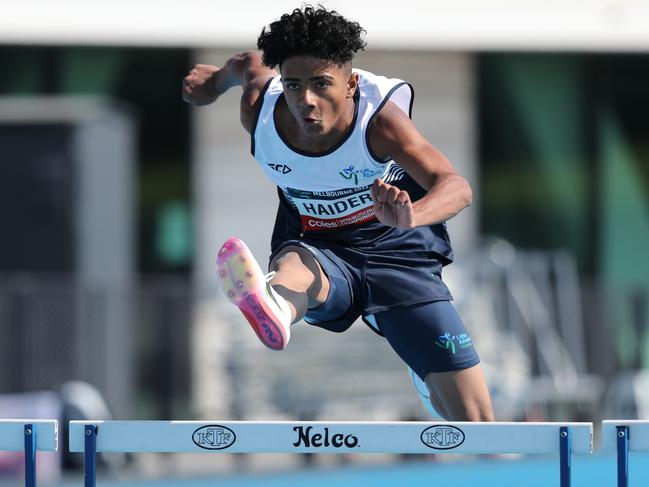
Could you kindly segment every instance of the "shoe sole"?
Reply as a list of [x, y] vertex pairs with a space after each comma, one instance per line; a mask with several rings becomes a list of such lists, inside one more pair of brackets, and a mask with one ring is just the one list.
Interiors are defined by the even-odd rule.
[[283, 327], [276, 325], [280, 321], [276, 314], [266, 302], [266, 285], [265, 277], [257, 268], [256, 261], [247, 246], [237, 238], [232, 238], [225, 242], [219, 252], [217, 260], [217, 270], [227, 297], [232, 303], [238, 307], [245, 317], [262, 343], [269, 348], [275, 350], [282, 350], [286, 347], [287, 341]]

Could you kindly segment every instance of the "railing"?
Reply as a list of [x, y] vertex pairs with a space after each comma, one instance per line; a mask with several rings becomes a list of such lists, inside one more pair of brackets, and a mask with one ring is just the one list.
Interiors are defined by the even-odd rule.
[[[507, 391], [494, 390], [495, 409], [504, 412], [516, 404], [520, 411], [539, 404], [545, 408], [557, 403], [588, 406], [587, 415], [595, 415], [605, 387], [602, 379], [592, 373], [586, 352], [586, 335], [582, 312], [582, 301], [579, 277], [574, 259], [563, 251], [522, 251], [501, 240], [494, 240], [458, 265], [451, 266], [445, 274], [452, 290], [456, 290], [456, 305], [470, 326], [488, 377], [491, 370], [517, 375], [499, 382], [519, 385]], [[550, 410], [545, 413], [548, 417], [556, 416], [556, 412]], [[507, 366], [503, 367], [502, 359], [507, 360]], [[504, 395], [503, 400], [499, 402], [499, 394]]]
[[[71, 380], [85, 380], [95, 385], [109, 400], [116, 416], [191, 417], [205, 413], [192, 395], [191, 384], [216, 388], [201, 395], [216, 396], [223, 389], [228, 391], [227, 416], [239, 419], [254, 419], [264, 415], [276, 419], [295, 417], [310, 420], [335, 416], [346, 419], [425, 418], [425, 413], [412, 389], [404, 366], [384, 341], [358, 323], [342, 336], [297, 325], [289, 348], [280, 354], [262, 350], [242, 318], [223, 301], [216, 299], [217, 319], [206, 327], [228, 329], [218, 337], [223, 345], [210, 356], [219, 356], [218, 364], [196, 363], [190, 370], [190, 357], [198, 355], [190, 344], [209, 341], [211, 336], [190, 336], [197, 331], [195, 299], [186, 278], [174, 276], [154, 278], [142, 282], [128, 295], [117, 290], [79, 288], [72, 280], [23, 274], [0, 279], [0, 333], [7, 338], [0, 343], [0, 393], [43, 389]], [[596, 417], [603, 387], [601, 379], [589, 374], [580, 304], [579, 284], [572, 258], [562, 253], [522, 253], [501, 241], [448, 268], [444, 273], [456, 295], [456, 304], [475, 339], [492, 392], [500, 419], [520, 419], [530, 405], [556, 402], [588, 404], [587, 417]], [[106, 308], [108, 302], [129, 308], [129, 325], [116, 336]], [[222, 367], [216, 381], [197, 379], [208, 367]], [[549, 410], [544, 417], [571, 419], [575, 408], [559, 415]]]
[[[188, 279], [179, 276], [144, 279], [134, 290], [111, 289], [82, 286], [67, 276], [35, 274], [13, 274], [0, 276], [0, 366], [0, 394], [50, 390], [72, 380], [82, 380], [93, 384], [106, 396], [115, 415], [131, 417], [139, 410], [156, 417], [188, 416], [191, 378], [189, 345], [192, 319], [192, 295]], [[127, 319], [126, 323], [116, 322], [117, 317]], [[116, 307], [122, 310], [117, 314], [109, 311]]]

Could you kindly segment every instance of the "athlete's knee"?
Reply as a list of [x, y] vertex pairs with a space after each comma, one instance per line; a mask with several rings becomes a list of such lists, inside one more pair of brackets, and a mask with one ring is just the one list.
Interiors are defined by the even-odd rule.
[[309, 296], [317, 300], [322, 291], [328, 291], [328, 282], [326, 277], [314, 255], [308, 249], [295, 245], [288, 245], [279, 252], [271, 261], [270, 269], [280, 274], [290, 276], [290, 281], [298, 285], [299, 288], [307, 290]]
[[431, 393], [432, 398], [435, 394], [443, 404], [449, 420], [458, 421], [493, 421], [494, 417], [489, 392], [483, 377], [480, 365], [454, 372], [430, 373], [425, 377], [425, 383]]
[[290, 272], [294, 275], [303, 275], [305, 279], [313, 280], [315, 278], [313, 270], [313, 265], [310, 260], [315, 260], [313, 256], [309, 254], [307, 250], [296, 246], [287, 246], [278, 253], [273, 259], [270, 266], [271, 270], [278, 272]]
[[462, 404], [460, 409], [456, 412], [458, 417], [453, 420], [460, 421], [490, 422], [495, 420], [490, 400], [477, 399], [479, 400], [469, 400]]
[[483, 397], [448, 397], [448, 395], [443, 399], [431, 392], [431, 402], [433, 406], [446, 420], [451, 421], [491, 422], [495, 420], [490, 399]]
[[434, 391], [429, 390], [429, 397], [428, 399], [434, 411], [438, 413], [443, 419], [449, 421], [451, 420], [451, 416], [447, 410], [445, 405], [440, 399]]

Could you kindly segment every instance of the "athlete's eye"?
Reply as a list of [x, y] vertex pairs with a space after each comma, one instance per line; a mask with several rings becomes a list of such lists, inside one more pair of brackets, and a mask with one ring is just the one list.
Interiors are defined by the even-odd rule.
[[293, 82], [285, 82], [284, 84], [285, 88], [289, 90], [290, 91], [294, 91], [298, 89], [299, 89], [299, 83]]
[[327, 87], [331, 84], [330, 83], [324, 80], [318, 80], [315, 85], [316, 85], [317, 88], [322, 89]]

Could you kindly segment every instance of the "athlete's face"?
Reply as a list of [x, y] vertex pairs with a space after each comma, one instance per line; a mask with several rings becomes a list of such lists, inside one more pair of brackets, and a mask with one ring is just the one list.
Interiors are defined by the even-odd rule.
[[357, 84], [357, 75], [353, 74], [350, 65], [339, 66], [334, 63], [310, 56], [295, 56], [285, 60], [280, 68], [285, 98], [288, 108], [304, 135], [317, 140], [346, 131], [353, 119], [353, 97]]

